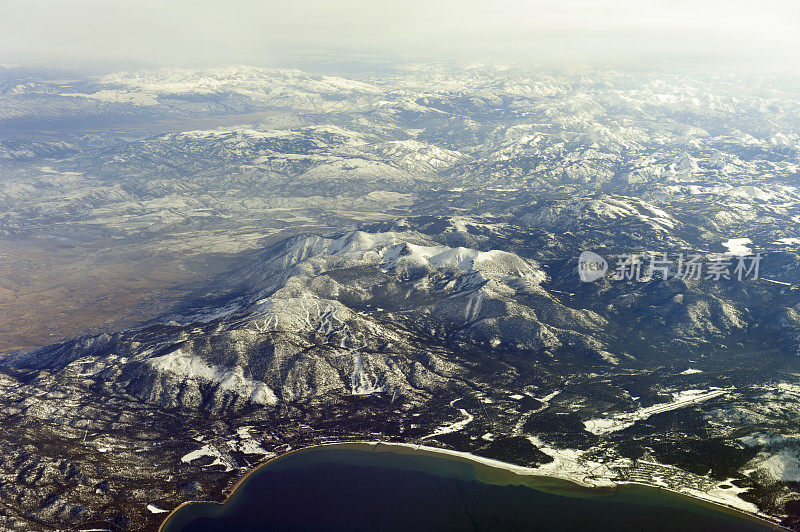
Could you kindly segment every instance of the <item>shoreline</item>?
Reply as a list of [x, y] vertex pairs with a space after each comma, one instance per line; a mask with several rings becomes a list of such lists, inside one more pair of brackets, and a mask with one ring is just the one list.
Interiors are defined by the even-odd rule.
[[[586, 496], [599, 496], [617, 493], [626, 486], [646, 488], [658, 492], [664, 491], [675, 497], [680, 498], [698, 505], [754, 522], [779, 530], [790, 530], [771, 520], [768, 516], [754, 513], [728, 505], [724, 503], [682, 492], [666, 487], [637, 482], [614, 482], [610, 484], [595, 485], [564, 475], [543, 474], [535, 468], [525, 467], [465, 452], [411, 443], [362, 440], [363, 441], [328, 442], [290, 450], [269, 458], [247, 471], [245, 475], [234, 483], [222, 502], [191, 500], [183, 502], [169, 512], [162, 521], [157, 530], [163, 532], [166, 524], [173, 515], [185, 506], [197, 503], [225, 505], [246, 480], [270, 463], [294, 454], [324, 448], [336, 448], [360, 450], [372, 452], [378, 450], [403, 454], [421, 454], [431, 456], [444, 456], [461, 461], [512, 474], [527, 482], [521, 482], [517, 484], [539, 491], [577, 498], [582, 494]], [[479, 482], [498, 485], [515, 485], [507, 482], [493, 482], [488, 478], [484, 479], [478, 478]]]

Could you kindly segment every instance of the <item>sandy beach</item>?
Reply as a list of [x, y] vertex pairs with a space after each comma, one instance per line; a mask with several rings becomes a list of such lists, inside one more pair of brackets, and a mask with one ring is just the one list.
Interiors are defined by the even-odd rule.
[[[441, 456], [460, 461], [476, 466], [475, 477], [479, 482], [495, 485], [520, 485], [548, 493], [578, 498], [593, 498], [613, 494], [625, 489], [637, 489], [648, 490], [661, 497], [670, 497], [762, 524], [778, 530], [787, 530], [764, 516], [733, 507], [727, 504], [658, 486], [632, 482], [596, 483], [588, 482], [569, 471], [560, 476], [552, 469], [543, 474], [540, 468], [525, 467], [471, 454], [472, 453], [410, 443], [392, 443], [377, 441], [359, 441], [357, 442], [333, 442], [295, 449], [270, 458], [247, 472], [243, 477], [234, 484], [224, 501], [217, 504], [225, 504], [247, 479], [267, 465], [288, 456], [324, 448], [334, 448], [416, 455]], [[167, 514], [158, 531], [163, 532], [166, 523], [180, 509], [189, 504], [210, 501], [186, 501]]]

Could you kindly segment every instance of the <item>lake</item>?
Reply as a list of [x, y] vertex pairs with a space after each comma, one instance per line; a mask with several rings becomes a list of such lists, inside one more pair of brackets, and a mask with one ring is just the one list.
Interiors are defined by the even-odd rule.
[[503, 469], [444, 455], [385, 445], [347, 444], [306, 449], [285, 455], [258, 468], [242, 482], [224, 505], [212, 503], [190, 503], [175, 511], [162, 527], [163, 532], [346, 530], [373, 531], [448, 530], [613, 531], [705, 531], [734, 532], [775, 530], [771, 526], [677, 494], [644, 486], [626, 485], [612, 491], [590, 490], [565, 481], [536, 477], [524, 477]]

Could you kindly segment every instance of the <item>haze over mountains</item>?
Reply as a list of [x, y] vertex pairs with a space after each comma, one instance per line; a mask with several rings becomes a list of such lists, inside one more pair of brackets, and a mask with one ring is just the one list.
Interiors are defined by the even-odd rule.
[[[110, 526], [133, 530], [158, 524], [148, 505], [170, 509], [186, 499], [216, 499], [259, 458], [315, 442], [383, 439], [447, 447], [502, 459], [592, 485], [637, 481], [666, 486], [798, 527], [798, 352], [800, 348], [800, 94], [791, 80], [743, 75], [541, 71], [491, 66], [463, 68], [418, 64], [358, 79], [243, 66], [208, 69], [162, 69], [74, 79], [15, 67], [0, 70], [0, 240], [3, 244], [0, 347], [10, 353], [0, 361], [3, 444], [0, 525], [11, 529]], [[763, 255], [759, 279], [703, 279], [578, 280], [577, 257], [586, 249], [612, 260], [621, 254]]]

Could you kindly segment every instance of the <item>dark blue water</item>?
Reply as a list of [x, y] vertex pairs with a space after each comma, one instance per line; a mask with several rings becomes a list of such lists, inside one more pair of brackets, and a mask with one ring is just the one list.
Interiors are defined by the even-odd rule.
[[496, 485], [507, 473], [459, 460], [435, 456], [337, 448], [321, 448], [290, 455], [264, 466], [246, 480], [225, 505], [202, 503], [186, 505], [169, 518], [163, 529], [167, 532], [236, 531], [460, 531], [464, 530], [501, 531], [523, 530], [528, 531], [703, 531], [734, 532], [774, 530], [766, 526], [695, 503], [684, 498], [647, 488], [631, 486], [613, 494], [593, 495], [586, 492], [566, 496], [522, 486]]

